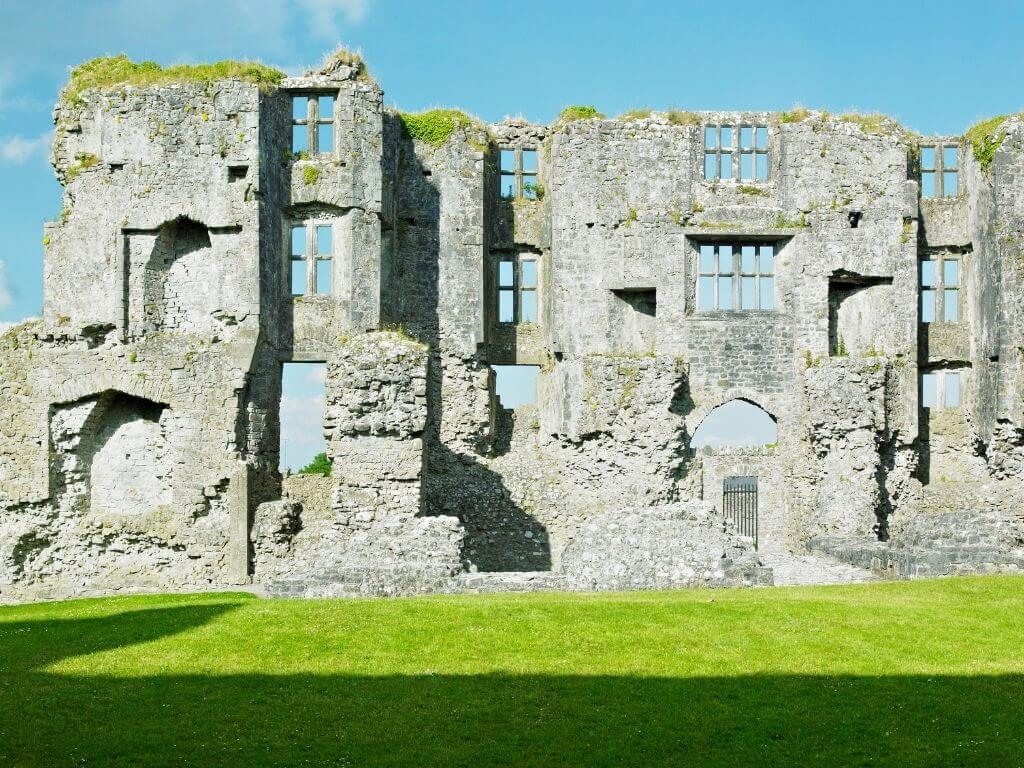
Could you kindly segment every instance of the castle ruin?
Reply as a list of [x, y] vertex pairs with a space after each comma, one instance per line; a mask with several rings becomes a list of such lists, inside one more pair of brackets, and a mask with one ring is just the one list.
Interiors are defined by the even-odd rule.
[[[45, 225], [45, 295], [43, 319], [18, 326], [0, 339], [0, 600], [251, 585], [280, 595], [356, 595], [512, 589], [619, 589], [772, 583], [765, 552], [814, 553], [888, 578], [1021, 569], [1024, 552], [1024, 118], [1011, 117], [982, 124], [969, 135], [920, 137], [886, 118], [816, 112], [636, 112], [613, 120], [577, 107], [549, 126], [512, 118], [489, 126], [450, 109], [406, 116], [384, 106], [382, 91], [357, 57], [338, 55], [302, 77], [267, 76], [258, 67], [220, 78], [183, 76], [91, 83], [84, 76], [123, 58], [77, 69], [56, 107], [52, 161], [65, 192], [61, 218]], [[282, 365], [289, 362], [326, 363], [326, 408], [322, 418], [331, 475], [283, 477], [279, 469]], [[735, 399], [757, 405], [777, 423], [777, 442], [756, 448], [692, 448], [691, 435], [715, 409]], [[496, 365], [539, 366], [536, 404], [506, 410], [494, 393]]]

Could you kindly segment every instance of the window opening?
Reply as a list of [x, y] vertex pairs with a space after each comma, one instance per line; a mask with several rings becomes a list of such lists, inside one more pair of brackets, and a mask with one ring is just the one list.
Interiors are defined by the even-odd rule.
[[958, 174], [959, 168], [959, 146], [946, 144], [940, 142], [933, 145], [921, 145], [920, 150], [920, 176], [921, 196], [925, 198], [952, 198], [957, 196], [959, 192]]
[[298, 296], [315, 294], [322, 295], [331, 295], [333, 291], [333, 261], [334, 257], [333, 228], [328, 224], [310, 222], [291, 226], [290, 269], [290, 291], [292, 296]]
[[920, 308], [921, 322], [926, 324], [935, 322], [952, 323], [960, 322], [959, 314], [961, 281], [960, 259], [949, 253], [923, 258], [920, 264]]
[[325, 409], [326, 367], [324, 363], [284, 363], [282, 367], [282, 387], [279, 416], [280, 420], [280, 442], [279, 469], [295, 472], [310, 471], [318, 467], [327, 472], [326, 453], [327, 445], [323, 429], [323, 418]]
[[767, 126], [757, 125], [707, 125], [704, 132], [705, 155], [704, 160], [704, 179], [719, 179], [726, 180], [737, 178], [742, 181], [766, 181], [768, 177], [768, 133]]
[[775, 246], [770, 244], [712, 244], [706, 243], [699, 246], [698, 263], [697, 308], [702, 311], [723, 310], [774, 310], [774, 274]]
[[292, 151], [294, 155], [334, 153], [334, 114], [335, 96], [326, 94], [304, 94], [292, 96]]
[[540, 368], [532, 365], [497, 365], [493, 366], [495, 373], [495, 393], [499, 397], [502, 408], [513, 409], [523, 405], [533, 405], [536, 401], [536, 383]]
[[538, 261], [535, 253], [517, 255], [503, 254], [498, 260], [498, 322], [503, 323], [538, 323], [539, 308], [538, 295]]
[[538, 180], [538, 154], [536, 149], [530, 148], [506, 148], [500, 150], [500, 194], [503, 199], [519, 198], [533, 200], [538, 200], [541, 196]]
[[961, 370], [944, 369], [922, 372], [921, 377], [921, 404], [923, 408], [931, 410], [960, 408], [962, 400], [962, 390], [963, 382]]

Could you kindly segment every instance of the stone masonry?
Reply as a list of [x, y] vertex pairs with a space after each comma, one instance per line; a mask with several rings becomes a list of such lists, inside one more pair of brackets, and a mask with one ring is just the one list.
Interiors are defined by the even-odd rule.
[[[301, 77], [189, 76], [135, 83], [130, 75], [85, 85], [74, 78], [56, 106], [52, 163], [64, 188], [63, 212], [45, 227], [44, 313], [0, 337], [0, 601], [152, 590], [198, 590], [251, 584], [273, 595], [320, 596], [527, 589], [637, 589], [772, 583], [771, 563], [830, 563], [829, 576], [896, 578], [1024, 569], [1024, 119], [1016, 115], [984, 124], [964, 137], [921, 137], [882, 117], [812, 112], [635, 112], [613, 120], [577, 107], [549, 126], [512, 118], [491, 126], [450, 109], [409, 116], [390, 110], [360, 58], [341, 52]], [[282, 477], [279, 471], [282, 365], [290, 361], [327, 363], [324, 433], [331, 475]], [[692, 448], [691, 436], [718, 407], [736, 399], [762, 408], [777, 424], [777, 442], [757, 448]], [[507, 410], [495, 394], [495, 366], [537, 366], [537, 402]], [[724, 491], [732, 478], [757, 479], [757, 537], [734, 516]]]

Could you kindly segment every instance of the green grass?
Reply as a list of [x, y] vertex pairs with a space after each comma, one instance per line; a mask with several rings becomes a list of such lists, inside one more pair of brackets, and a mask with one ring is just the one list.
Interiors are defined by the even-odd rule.
[[559, 115], [556, 124], [565, 124], [581, 120], [596, 119], [605, 119], [605, 115], [597, 110], [597, 108], [591, 105], [572, 105], [564, 108]]
[[122, 54], [117, 56], [96, 58], [74, 68], [61, 96], [62, 100], [74, 104], [80, 102], [82, 92], [89, 89], [110, 89], [126, 85], [143, 86], [155, 86], [186, 82], [197, 82], [207, 84], [226, 79], [240, 79], [254, 83], [265, 89], [277, 87], [285, 76], [284, 72], [255, 62], [226, 60], [210, 64], [163, 66], [151, 61], [134, 62]]
[[983, 577], [845, 587], [589, 595], [546, 594], [439, 597], [367, 601], [271, 601], [241, 595], [167, 596], [76, 601], [0, 609], [0, 765], [23, 766], [784, 766], [1020, 766], [1024, 749], [1024, 577]]
[[463, 111], [452, 109], [436, 109], [420, 113], [398, 113], [407, 134], [412, 138], [436, 147], [444, 146], [456, 129], [468, 127], [473, 124], [473, 119]]
[[965, 137], [972, 147], [973, 154], [984, 172], [988, 172], [997, 150], [1001, 145], [1006, 134], [1001, 130], [1004, 122], [1008, 119], [1010, 115], [1003, 115], [984, 120], [974, 125], [965, 133]]

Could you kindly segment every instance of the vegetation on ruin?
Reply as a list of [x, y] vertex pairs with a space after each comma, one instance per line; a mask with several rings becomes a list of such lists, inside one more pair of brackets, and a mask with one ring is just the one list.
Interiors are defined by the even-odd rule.
[[318, 182], [320, 171], [315, 165], [310, 165], [303, 168], [302, 174], [304, 183], [307, 185], [312, 185]]
[[1004, 115], [984, 120], [974, 125], [965, 133], [965, 137], [971, 144], [974, 158], [979, 164], [984, 172], [988, 172], [997, 150], [1001, 145], [1006, 134], [1001, 130], [1003, 125], [1010, 116]]
[[1018, 716], [1024, 707], [1024, 656], [1021, 652], [1024, 577], [990, 576], [830, 587], [597, 594], [498, 594], [371, 600], [261, 600], [245, 594], [108, 598], [0, 608], [0, 764], [31, 768], [56, 765], [152, 766], [165, 765], [538, 766], [617, 765], [726, 767], [741, 765], [1006, 766], [1019, 764], [1022, 747]]
[[327, 54], [318, 69], [313, 71], [330, 72], [341, 66], [348, 66], [356, 72], [356, 79], [365, 82], [374, 82], [360, 50], [353, 51], [343, 47], [339, 47], [333, 51]]
[[556, 120], [556, 124], [565, 124], [581, 120], [596, 119], [605, 119], [606, 116], [591, 105], [572, 105], [563, 109]]
[[99, 164], [100, 158], [94, 154], [88, 153], [80, 153], [75, 156], [75, 162], [67, 167], [65, 174], [65, 178], [68, 183], [76, 178], [81, 172]]
[[839, 120], [843, 122], [854, 124], [860, 127], [863, 132], [867, 134], [890, 134], [900, 131], [900, 126], [896, 121], [889, 117], [878, 113], [864, 114], [851, 112], [840, 115]]
[[810, 226], [805, 212], [801, 211], [795, 219], [788, 216], [782, 212], [778, 213], [774, 222], [774, 227], [778, 229], [785, 229], [806, 228]]
[[702, 122], [700, 116], [693, 112], [674, 109], [668, 112], [666, 116], [668, 121], [673, 124], [683, 126], [698, 125]]
[[635, 110], [630, 110], [619, 115], [617, 119], [625, 121], [632, 121], [646, 119], [652, 116], [652, 110], [648, 109], [633, 109]]
[[321, 452], [315, 456], [309, 464], [298, 471], [298, 474], [302, 474], [321, 475], [326, 477], [331, 475], [331, 463], [328, 458], [326, 452]]
[[781, 113], [780, 118], [781, 123], [797, 123], [802, 122], [811, 117], [812, 113], [804, 107], [796, 107], [795, 109]]
[[753, 185], [745, 185], [741, 184], [737, 188], [740, 193], [753, 196], [768, 196], [769, 192], [767, 189]]
[[420, 113], [410, 113], [400, 112], [399, 116], [404, 127], [406, 134], [414, 140], [418, 140], [435, 147], [443, 146], [449, 139], [457, 128], [467, 128], [473, 125], [474, 121], [470, 116], [460, 110], [452, 109], [436, 109]]
[[95, 58], [72, 69], [69, 81], [61, 93], [61, 100], [66, 103], [77, 104], [81, 102], [81, 94], [88, 89], [111, 89], [129, 85], [142, 87], [168, 85], [176, 83], [195, 83], [210, 84], [219, 80], [237, 79], [253, 83], [265, 90], [276, 88], [285, 77], [284, 72], [256, 62], [227, 60], [209, 64], [163, 66], [151, 61], [133, 62], [125, 54], [116, 56]]

